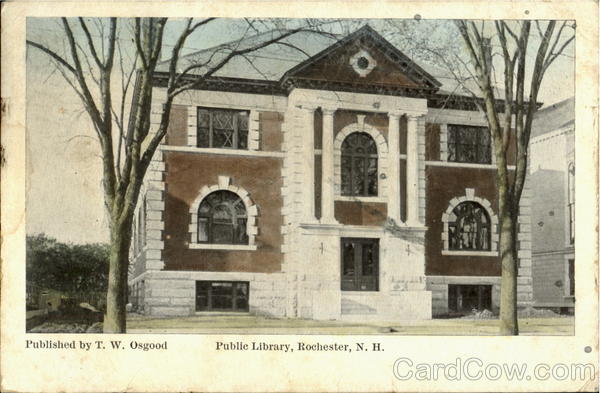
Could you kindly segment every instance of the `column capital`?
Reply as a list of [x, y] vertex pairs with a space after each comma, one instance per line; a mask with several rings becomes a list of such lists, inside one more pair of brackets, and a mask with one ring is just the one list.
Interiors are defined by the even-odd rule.
[[396, 110], [388, 112], [388, 117], [393, 118], [399, 119], [403, 114], [403, 112], [399, 110]]
[[417, 120], [420, 118], [425, 116], [425, 113], [419, 112], [413, 112], [409, 111], [404, 113], [409, 120]]
[[337, 107], [329, 106], [321, 106], [321, 110], [324, 116], [325, 115], [332, 115], [336, 112], [338, 108]]

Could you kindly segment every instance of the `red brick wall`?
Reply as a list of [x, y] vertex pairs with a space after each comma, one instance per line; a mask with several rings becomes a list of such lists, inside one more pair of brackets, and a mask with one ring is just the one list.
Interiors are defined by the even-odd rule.
[[374, 85], [387, 86], [393, 85], [414, 87], [418, 85], [408, 77], [401, 69], [379, 50], [375, 48], [370, 48], [369, 53], [378, 64], [366, 77], [360, 78], [353, 69], [350, 63], [350, 58], [363, 47], [357, 42], [353, 42], [334, 51], [324, 58], [317, 61], [295, 75], [298, 78], [338, 82], [348, 82]]
[[188, 107], [183, 105], [172, 105], [169, 125], [167, 131], [165, 143], [168, 145], [179, 146], [187, 146], [187, 141], [188, 125], [187, 121], [188, 115]]
[[[282, 257], [280, 247], [282, 242], [281, 229], [282, 222], [281, 171], [281, 158], [247, 157], [169, 152], [165, 152], [166, 173], [165, 225], [164, 236], [165, 248], [164, 252], [165, 270], [230, 271], [259, 272], [280, 272]], [[258, 234], [256, 238], [258, 250], [250, 251], [194, 250], [186, 247], [191, 240], [189, 232], [190, 216], [189, 209], [202, 187], [217, 184], [219, 175], [230, 176], [234, 185], [242, 187], [249, 192], [251, 198], [258, 207], [259, 214], [257, 218]]]
[[284, 118], [283, 114], [276, 112], [260, 112], [259, 116], [260, 128], [260, 150], [269, 151], [281, 151], [282, 137], [281, 127]]
[[440, 124], [426, 123], [425, 131], [426, 133], [426, 142], [425, 159], [427, 160], [436, 161], [440, 160]]
[[501, 272], [501, 265], [498, 257], [442, 256], [443, 242], [441, 236], [443, 228], [442, 215], [447, 209], [451, 198], [465, 196], [465, 188], [475, 188], [475, 196], [486, 199], [491, 203], [492, 209], [497, 216], [498, 211], [497, 203], [496, 174], [494, 170], [488, 169], [436, 167], [426, 167], [427, 183], [427, 194], [426, 225], [429, 229], [426, 233], [426, 275], [500, 276]]
[[353, 225], [379, 226], [384, 224], [387, 216], [387, 203], [344, 201], [335, 201], [335, 217], [338, 222], [342, 224]]

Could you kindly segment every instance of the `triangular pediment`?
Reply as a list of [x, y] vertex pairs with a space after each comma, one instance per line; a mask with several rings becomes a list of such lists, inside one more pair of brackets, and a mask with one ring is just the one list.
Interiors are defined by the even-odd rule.
[[288, 71], [283, 78], [283, 82], [313, 82], [321, 85], [326, 83], [340, 85], [354, 86], [358, 88], [362, 85], [372, 88], [413, 89], [436, 91], [441, 85], [439, 82], [371, 28], [367, 25]]

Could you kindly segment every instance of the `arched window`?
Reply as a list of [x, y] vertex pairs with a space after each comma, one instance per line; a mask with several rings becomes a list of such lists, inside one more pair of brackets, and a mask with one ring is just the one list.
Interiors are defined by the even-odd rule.
[[354, 132], [347, 136], [341, 146], [341, 187], [342, 195], [347, 196], [377, 196], [378, 192], [378, 184], [377, 180], [378, 164], [377, 147], [373, 138], [368, 134], [364, 132]]
[[198, 224], [197, 239], [198, 243], [225, 244], [248, 244], [247, 223], [247, 214], [245, 205], [243, 201], [236, 193], [224, 190], [220, 190], [211, 193], [204, 198], [200, 204], [198, 210]]
[[452, 210], [452, 214], [448, 223], [448, 231], [449, 249], [452, 250], [481, 251], [490, 250], [490, 218], [484, 207], [475, 202], [467, 201], [459, 204]]

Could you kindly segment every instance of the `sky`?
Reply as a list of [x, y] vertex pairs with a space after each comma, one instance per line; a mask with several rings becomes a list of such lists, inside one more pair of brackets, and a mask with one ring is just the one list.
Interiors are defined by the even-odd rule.
[[[90, 121], [79, 99], [47, 57], [39, 51], [29, 48], [27, 56], [27, 78], [26, 83], [27, 105], [27, 234], [44, 233], [61, 241], [79, 243], [108, 241], [108, 224], [101, 188], [101, 161], [98, 142]], [[410, 21], [402, 24], [402, 28], [390, 29], [389, 21], [377, 20], [351, 20], [344, 24], [330, 24], [329, 29], [335, 33], [351, 32], [367, 22], [410, 57], [418, 56], [418, 51], [408, 46], [415, 42], [434, 47], [448, 37], [447, 22], [431, 21]], [[546, 74], [538, 99], [547, 106], [570, 97], [574, 94], [574, 46], [570, 45], [564, 56], [559, 57]], [[184, 54], [210, 47], [238, 38], [247, 28], [246, 22], [233, 19], [221, 19], [210, 23], [189, 37], [184, 49]], [[28, 18], [27, 29], [28, 38], [50, 46], [60, 52], [64, 50], [60, 22], [55, 19], [37, 18]], [[182, 26], [182, 21], [170, 21], [167, 26], [164, 43], [164, 54], [169, 52]], [[132, 43], [125, 29], [120, 37], [123, 54], [131, 53]], [[287, 21], [291, 26], [298, 21]], [[417, 64], [423, 60], [415, 58]]]

